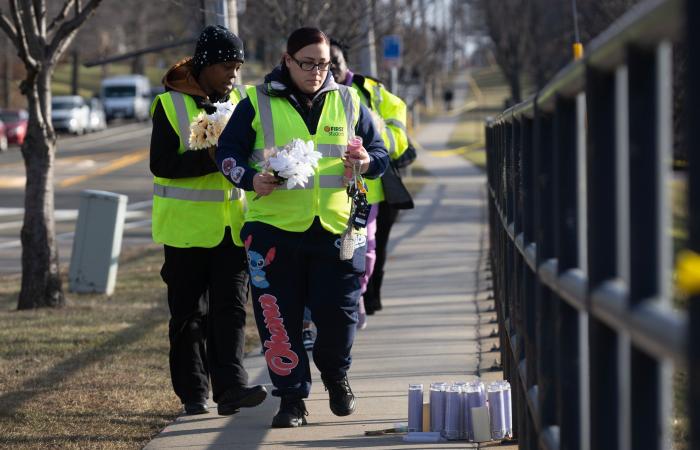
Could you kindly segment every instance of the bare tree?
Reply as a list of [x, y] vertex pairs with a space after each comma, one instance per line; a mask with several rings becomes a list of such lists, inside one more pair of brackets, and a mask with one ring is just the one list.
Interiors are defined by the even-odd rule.
[[495, 57], [509, 85], [511, 94], [511, 101], [516, 104], [522, 100], [522, 91], [521, 80], [526, 64], [528, 41], [530, 31], [530, 21], [527, 14], [531, 12], [528, 0], [505, 0], [498, 2], [487, 0], [480, 0], [478, 4], [483, 12], [487, 30], [495, 49]]
[[0, 26], [15, 46], [26, 70], [26, 76], [20, 86], [21, 93], [26, 97], [29, 115], [27, 135], [21, 149], [26, 171], [24, 220], [21, 232], [22, 252], [22, 284], [17, 309], [26, 309], [51, 306], [63, 306], [65, 299], [59, 274], [59, 264], [55, 234], [53, 174], [56, 144], [56, 136], [51, 123], [51, 79], [55, 66], [70, 44], [79, 28], [100, 4], [102, 0], [65, 0], [60, 9], [49, 17], [46, 0], [9, 0], [9, 14], [0, 8]]
[[[521, 82], [524, 74], [534, 81], [535, 87], [540, 87], [545, 83], [572, 58], [571, 44], [573, 43], [573, 16], [569, 2], [552, 2], [548, 0], [504, 0], [497, 2], [489, 0], [462, 0], [475, 7], [476, 12], [481, 14], [480, 19], [484, 25], [485, 32], [491, 39], [496, 59], [510, 85], [512, 101], [519, 102], [522, 96]], [[578, 10], [580, 21], [581, 38], [584, 44], [597, 35], [640, 0], [578, 0]]]

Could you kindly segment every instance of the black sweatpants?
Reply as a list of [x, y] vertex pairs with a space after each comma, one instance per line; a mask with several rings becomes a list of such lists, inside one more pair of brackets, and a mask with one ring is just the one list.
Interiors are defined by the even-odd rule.
[[164, 245], [165, 262], [160, 273], [168, 288], [168, 300], [171, 317], [169, 325], [171, 379], [175, 392], [183, 403], [199, 401], [208, 397], [209, 387], [208, 379], [211, 377], [214, 402], [228, 389], [247, 386], [247, 373], [242, 366], [246, 315], [244, 306], [247, 300], [248, 276], [245, 250], [234, 245], [228, 228], [223, 241], [215, 248], [178, 248]]
[[385, 201], [379, 202], [379, 208], [377, 218], [377, 228], [375, 237], [376, 245], [376, 259], [373, 273], [368, 282], [366, 291], [363, 295], [364, 304], [367, 314], [373, 314], [374, 312], [382, 309], [381, 300], [381, 290], [384, 273], [384, 267], [387, 255], [387, 248], [391, 229], [399, 214], [399, 210], [392, 207]]
[[344, 377], [351, 364], [351, 352], [357, 321], [357, 309], [360, 292], [359, 275], [364, 271], [366, 236], [357, 237], [353, 260], [341, 261], [339, 257], [339, 236], [326, 231], [317, 220], [305, 232], [288, 232], [260, 222], [251, 222], [244, 225], [241, 234], [247, 248], [256, 321], [271, 379], [275, 387], [271, 395], [298, 398], [308, 398], [311, 386], [309, 360], [302, 341], [302, 325], [305, 305], [311, 311], [312, 319], [317, 329], [317, 336], [313, 350], [313, 359], [323, 378], [335, 380]]

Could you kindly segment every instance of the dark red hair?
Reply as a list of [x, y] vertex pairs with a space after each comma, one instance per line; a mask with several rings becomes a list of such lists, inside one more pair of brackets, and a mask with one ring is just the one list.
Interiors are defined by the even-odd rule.
[[330, 46], [330, 41], [326, 34], [319, 29], [311, 27], [304, 27], [296, 30], [289, 36], [287, 43], [287, 54], [292, 56], [304, 47], [314, 44], [325, 43]]

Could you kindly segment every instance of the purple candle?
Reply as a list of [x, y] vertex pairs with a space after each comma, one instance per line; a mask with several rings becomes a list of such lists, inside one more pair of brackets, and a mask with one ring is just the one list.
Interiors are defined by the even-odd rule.
[[423, 410], [423, 384], [409, 384], [408, 397], [408, 432], [422, 432]]
[[450, 440], [456, 440], [460, 438], [460, 433], [461, 405], [461, 390], [459, 386], [451, 385], [446, 392], [446, 405], [444, 427], [443, 436]]
[[468, 383], [467, 388], [466, 399], [464, 411], [464, 421], [467, 440], [474, 441], [474, 434], [473, 425], [471, 419], [471, 409], [484, 406], [481, 401], [480, 393], [478, 383]]
[[431, 430], [429, 431], [442, 433], [444, 429], [444, 425], [446, 401], [446, 383], [431, 383], [430, 390], [430, 412]]
[[503, 391], [500, 383], [496, 382], [489, 385], [488, 390], [488, 395], [489, 409], [491, 421], [491, 432], [493, 440], [504, 439], [506, 435], [505, 418], [505, 412]]
[[460, 395], [460, 429], [459, 431], [460, 437], [458, 438], [463, 440], [467, 439], [467, 433], [465, 425], [465, 414], [467, 401], [466, 397], [467, 393], [467, 382], [455, 382], [453, 386], [459, 387]]
[[506, 433], [509, 437], [513, 437], [512, 422], [512, 411], [511, 388], [510, 384], [507, 380], [502, 382], [503, 390], [504, 405], [505, 423]]

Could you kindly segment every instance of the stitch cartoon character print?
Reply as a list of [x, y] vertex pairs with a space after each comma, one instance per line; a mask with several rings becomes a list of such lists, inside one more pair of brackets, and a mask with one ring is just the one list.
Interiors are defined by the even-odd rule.
[[266, 274], [263, 269], [267, 266], [274, 260], [276, 249], [275, 247], [270, 248], [264, 258], [260, 253], [249, 249], [252, 242], [252, 235], [249, 235], [245, 241], [245, 245], [248, 261], [250, 274], [251, 284], [260, 289], [267, 289], [270, 285], [266, 278]]

